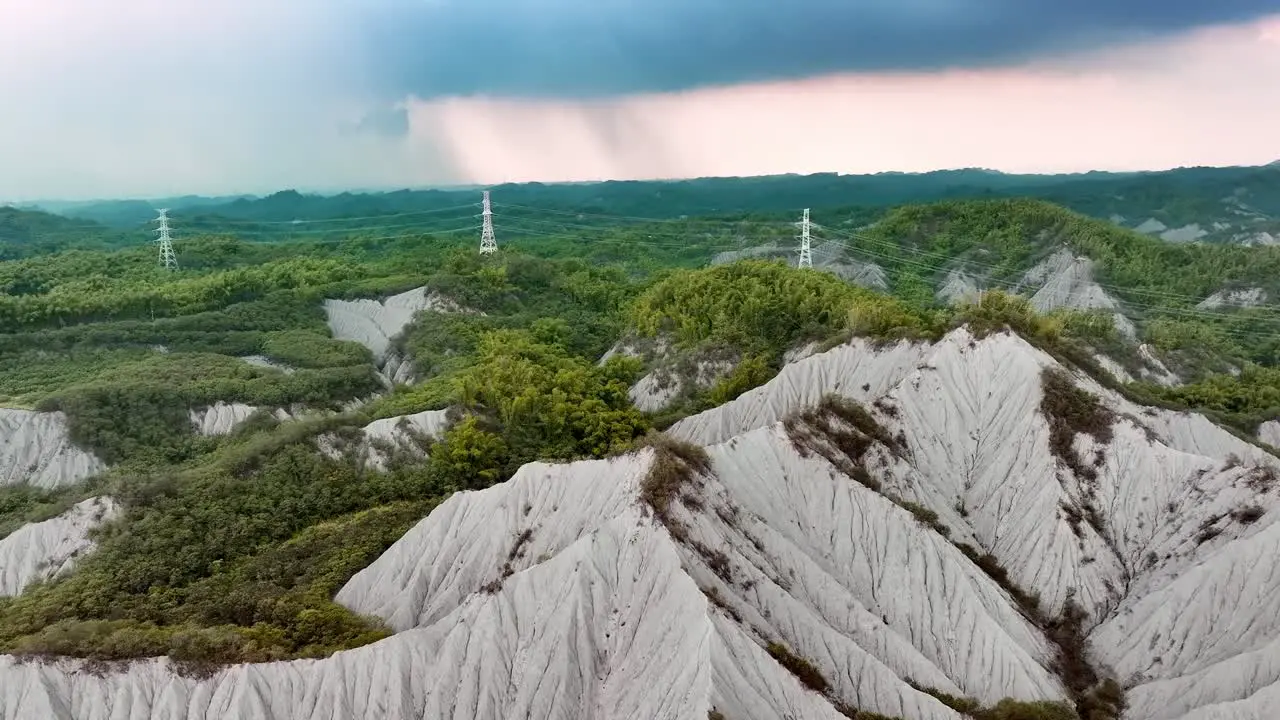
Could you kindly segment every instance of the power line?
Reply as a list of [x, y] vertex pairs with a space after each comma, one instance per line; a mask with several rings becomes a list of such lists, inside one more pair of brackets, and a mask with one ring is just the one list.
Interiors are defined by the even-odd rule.
[[474, 204], [466, 204], [426, 210], [383, 214], [355, 217], [287, 220], [283, 221], [262, 221], [246, 219], [230, 219], [215, 215], [197, 215], [196, 217], [215, 219], [219, 225], [233, 225], [237, 224], [252, 225], [294, 225], [303, 224], [310, 225], [361, 221], [370, 220], [381, 220], [439, 214], [461, 210], [474, 210]]
[[482, 224], [480, 248], [480, 255], [489, 255], [495, 253], [497, 250], [492, 221], [492, 214], [490, 198], [490, 191], [483, 191], [482, 202]]
[[157, 241], [159, 245], [159, 265], [167, 270], [175, 271], [179, 268], [173, 248], [168, 221], [167, 209], [160, 209], [158, 220], [160, 226], [156, 231], [158, 235]]
[[[555, 215], [599, 218], [603, 220], [626, 220], [659, 224], [681, 223], [720, 226], [741, 226], [745, 221], [716, 219], [697, 219], [685, 220], [603, 215], [504, 203], [492, 206], [516, 208]], [[435, 214], [475, 206], [455, 206], [423, 211], [352, 218], [282, 221], [241, 221], [247, 224], [277, 224], [282, 225], [315, 224]], [[1204, 298], [1171, 292], [1128, 287], [1122, 288], [1099, 282], [1099, 287], [1125, 295], [1139, 295], [1154, 298], [1196, 303]], [[291, 231], [293, 235], [321, 235], [340, 232], [365, 232], [417, 227], [419, 223], [406, 224], [298, 230]], [[919, 257], [933, 257], [950, 265], [999, 272], [1000, 268], [974, 260], [952, 257], [914, 248], [907, 251]], [[881, 241], [859, 232], [832, 232], [851, 241], [876, 245], [900, 254], [905, 249], [900, 245]], [[563, 227], [569, 223], [523, 217], [514, 218], [522, 221]], [[242, 231], [233, 231], [236, 236], [252, 235], [256, 236], [279, 237], [277, 233], [266, 231]], [[61, 233], [41, 233], [36, 239], [46, 239], [59, 234], [73, 234], [65, 230]], [[779, 224], [775, 222], [748, 223], [756, 228]], [[880, 256], [886, 260], [903, 263], [903, 258], [892, 256]], [[592, 227], [599, 230], [620, 228]], [[811, 222], [811, 228], [819, 228], [817, 224]]]
[[[478, 217], [474, 212], [475, 205], [471, 204], [430, 210], [346, 218], [299, 219], [282, 221], [233, 220], [213, 215], [176, 216], [169, 212], [170, 220], [181, 220], [192, 231], [206, 235], [229, 234], [244, 236], [319, 235], [344, 232], [417, 227], [423, 225], [422, 220], [391, 225], [362, 225], [354, 227], [311, 227], [319, 225], [374, 220], [385, 220], [443, 214], [460, 210], [472, 210], [471, 214], [452, 218], [445, 217], [439, 218], [441, 222]], [[61, 226], [54, 230], [30, 234], [32, 240], [54, 240], [64, 237], [81, 238], [94, 231], [99, 235], [123, 237], [146, 230], [138, 227], [116, 228], [99, 224], [79, 226]], [[247, 229], [235, 227], [244, 225]]]
[[[551, 232], [504, 224], [509, 235], [519, 237], [530, 236], [547, 239], [574, 240], [587, 243], [592, 247], [614, 247], [621, 249], [628, 247], [643, 246], [656, 249], [677, 251], [691, 247], [686, 234], [648, 233], [644, 236], [616, 237], [593, 237], [582, 230], [610, 230], [615, 228], [599, 228], [591, 226], [567, 227], [577, 232]], [[920, 261], [889, 256], [863, 247], [856, 247], [834, 240], [824, 240], [818, 247], [831, 246], [880, 260], [889, 261], [928, 272], [936, 272], [947, 269], [942, 266]], [[1230, 317], [1225, 314], [1166, 307], [1136, 302], [1125, 302], [1128, 307], [1139, 310], [1155, 311], [1167, 314], [1223, 322]], [[1270, 338], [1271, 334], [1227, 326], [1218, 328], [1225, 336], [1241, 340], [1252, 338]], [[1013, 283], [992, 279], [990, 286], [1017, 294], [1020, 288]], [[1116, 308], [1094, 308], [1099, 311], [1118, 312]], [[536, 222], [528, 218], [519, 218], [521, 223]], [[822, 227], [810, 221], [811, 227]]]
[[801, 230], [800, 241], [801, 239], [800, 254], [798, 268], [812, 268], [811, 237], [810, 208], [803, 209], [803, 216], [800, 224]]
[[351, 236], [340, 238], [313, 239], [302, 241], [286, 239], [255, 241], [250, 244], [254, 247], [265, 246], [302, 245], [306, 246], [352, 244], [375, 241], [456, 235], [473, 233], [481, 227], [473, 224], [464, 227], [422, 231], [380, 236]]
[[[699, 228], [721, 228], [741, 235], [744, 228], [751, 228], [751, 238], [739, 236], [739, 242], [756, 240], [779, 240], [783, 234], [780, 230], [788, 224], [776, 221], [750, 222], [709, 218], [682, 220], [603, 215], [491, 202], [489, 208], [489, 227], [492, 232], [492, 208], [497, 207], [517, 208], [534, 213], [543, 213], [546, 220], [522, 215], [504, 215], [507, 232], [545, 237], [588, 240], [594, 244], [604, 239], [589, 234], [627, 232], [629, 237], [618, 243], [670, 248], [686, 247]], [[900, 266], [931, 272], [944, 272], [948, 270], [982, 269], [991, 272], [1007, 272], [1008, 268], [999, 268], [988, 263], [948, 256], [922, 249], [908, 247], [856, 231], [826, 231], [845, 240], [827, 239], [819, 244], [819, 249], [829, 245], [852, 253], [865, 255]], [[1127, 296], [1142, 296], [1159, 299], [1196, 303], [1204, 298], [1172, 292], [1119, 287], [1094, 281], [1099, 287]], [[1125, 304], [1136, 309], [1144, 308], [1175, 316], [1221, 320], [1228, 316], [1223, 313], [1197, 309], [1162, 306], [1124, 300]], [[297, 234], [353, 233], [415, 227], [416, 222], [400, 225], [376, 225], [334, 228], [330, 230], [300, 230]], [[379, 237], [313, 240], [307, 242], [341, 243], [361, 239], [378, 240], [440, 235], [455, 232], [465, 232], [468, 227], [440, 231], [397, 234], [383, 234]], [[607, 225], [602, 222], [628, 220], [649, 223], [666, 231], [643, 230], [643, 238], [633, 235], [636, 225]], [[436, 214], [468, 206], [458, 206], [414, 213], [368, 216], [364, 219], [381, 219], [389, 217]], [[285, 221], [278, 224], [298, 224], [353, 221], [359, 218]], [[519, 226], [525, 223], [553, 227], [560, 232], [533, 231]], [[1018, 285], [990, 278], [986, 282], [990, 285], [1018, 290]], [[810, 219], [810, 250], [812, 254], [813, 231], [821, 226]], [[582, 222], [583, 217], [598, 218], [601, 222], [593, 224]], [[654, 242], [659, 238], [673, 238], [673, 243]], [[282, 239], [268, 244], [281, 245], [291, 241]], [[1276, 306], [1264, 305], [1261, 310], [1276, 310]], [[235, 231], [234, 235], [248, 235], [249, 231]]]
[[572, 216], [576, 218], [597, 218], [615, 221], [627, 221], [643, 223], [659, 223], [678, 224], [704, 222], [722, 223], [731, 222], [744, 222], [710, 218], [660, 218], [592, 213], [550, 208], [541, 208], [524, 205], [508, 203], [495, 203], [495, 207], [528, 210], [537, 212], [557, 215]]

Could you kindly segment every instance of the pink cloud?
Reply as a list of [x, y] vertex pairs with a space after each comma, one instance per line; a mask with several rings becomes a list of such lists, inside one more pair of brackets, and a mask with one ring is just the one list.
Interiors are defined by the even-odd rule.
[[979, 166], [1014, 172], [1064, 172], [1097, 169], [1129, 170], [1194, 165], [1257, 164], [1280, 158], [1280, 23], [1279, 15], [1251, 25], [1207, 29], [1171, 39], [1044, 61], [1012, 69], [911, 74], [843, 74], [792, 82], [754, 84], [590, 102], [539, 101], [471, 98], [411, 103], [411, 127], [417, 139], [444, 144], [463, 180], [489, 183], [532, 180], [555, 181], [780, 173], [910, 171]]

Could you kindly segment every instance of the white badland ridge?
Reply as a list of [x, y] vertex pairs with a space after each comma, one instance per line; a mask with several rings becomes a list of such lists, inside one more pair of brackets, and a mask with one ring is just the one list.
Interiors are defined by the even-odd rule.
[[[1127, 684], [1130, 720], [1244, 720], [1266, 717], [1280, 691], [1280, 533], [1276, 512], [1276, 459], [1198, 416], [1138, 407], [1082, 376], [1073, 379], [1114, 413], [1109, 442], [1076, 436], [1077, 466], [1093, 468], [1093, 479], [1077, 477], [1050, 450], [1050, 427], [1040, 410], [1042, 373], [1056, 361], [1015, 336], [997, 334], [980, 340], [959, 329], [936, 344], [902, 342], [880, 349], [860, 340], [794, 363], [768, 384], [672, 428], [674, 434], [709, 446], [710, 471], [689, 484], [664, 524], [645, 509], [640, 488], [657, 455], [651, 449], [613, 460], [527, 466], [502, 486], [454, 495], [343, 588], [336, 599], [359, 612], [377, 615], [401, 632], [386, 640], [323, 660], [235, 666], [205, 680], [182, 677], [161, 659], [102, 677], [69, 660], [50, 665], [0, 659], [0, 720], [34, 717], [95, 720], [424, 718], [483, 719], [705, 718], [713, 708], [729, 718], [839, 718], [833, 702], [906, 719], [962, 718], [911, 683], [992, 703], [1001, 698], [1064, 699], [1068, 693], [1052, 670], [1057, 649], [1014, 600], [953, 543], [991, 553], [1018, 586], [1039, 593], [1041, 610], [1050, 616], [1072, 597], [1084, 607], [1092, 661]], [[880, 493], [851, 479], [841, 458], [803, 450], [778, 420], [816, 405], [830, 392], [867, 404], [891, 443], [873, 442], [859, 462], [882, 485]], [[763, 649], [772, 641], [811, 663], [831, 685], [828, 698], [805, 688]], [[886, 493], [934, 511], [947, 538], [890, 500]]]
[[234, 431], [236, 427], [247, 419], [257, 411], [258, 407], [240, 403], [228, 403], [220, 401], [213, 405], [203, 408], [190, 410], [189, 416], [196, 433], [206, 436], [220, 436], [227, 435]]
[[[376, 420], [359, 429], [356, 439], [355, 455], [366, 468], [385, 471], [394, 454], [406, 453], [411, 457], [424, 459], [428, 456], [423, 446], [427, 442], [439, 440], [451, 425], [451, 415], [449, 410], [433, 410], [419, 413]], [[331, 458], [338, 459], [350, 448], [340, 435], [330, 433], [317, 437], [317, 445], [322, 453]]]
[[1197, 305], [1197, 309], [1216, 309], [1224, 307], [1234, 307], [1247, 308], [1256, 307], [1268, 301], [1267, 293], [1263, 288], [1253, 288], [1230, 290], [1221, 290], [1214, 293]]
[[27, 524], [0, 540], [0, 597], [17, 595], [33, 581], [51, 578], [71, 568], [76, 559], [92, 548], [93, 544], [87, 537], [89, 530], [112, 518], [116, 512], [116, 506], [109, 497], [94, 497], [78, 503], [61, 515], [42, 522]]
[[[1082, 435], [1075, 441], [1083, 459], [1101, 451], [1096, 481], [1084, 482], [1059, 466], [1047, 449], [1049, 429], [1039, 410], [1039, 373], [1055, 361], [1016, 337], [996, 336], [971, 344], [955, 333], [936, 346], [902, 343], [877, 352], [861, 340], [788, 367], [770, 383], [726, 405], [678, 423], [669, 432], [699, 443], [719, 442], [813, 404], [827, 392], [879, 404], [897, 417], [883, 420], [888, 427], [902, 429], [913, 461], [905, 473], [890, 465], [892, 491], [937, 513], [954, 537], [993, 553], [1017, 585], [1039, 592], [1043, 607], [1054, 613], [1070, 594], [1090, 612], [1094, 653], [1123, 679], [1136, 683], [1129, 691], [1130, 718], [1265, 718], [1267, 694], [1280, 690], [1280, 662], [1267, 659], [1266, 648], [1280, 648], [1280, 601], [1265, 594], [1280, 592], [1280, 567], [1266, 557], [1277, 549], [1275, 458], [1219, 428], [1200, 415], [1138, 407], [1082, 376], [1076, 382], [1100, 396], [1117, 417], [1111, 442], [1099, 447]], [[1091, 509], [1102, 532], [1077, 520], [1078, 535], [1063, 514], [1089, 517]]]
[[958, 269], [953, 269], [948, 272], [946, 280], [936, 291], [935, 296], [938, 301], [953, 304], [957, 304], [976, 301], [980, 296], [981, 291], [975, 279], [967, 273]]
[[629, 338], [618, 341], [599, 360], [600, 365], [616, 356], [641, 358], [650, 367], [649, 371], [629, 389], [629, 398], [636, 408], [645, 412], [657, 412], [669, 408], [689, 389], [708, 389], [721, 379], [733, 371], [740, 359], [736, 354], [712, 351], [691, 353], [677, 349], [671, 339], [665, 336], [654, 338]]
[[[849, 257], [843, 246], [819, 241], [812, 248], [812, 258], [813, 267], [833, 274], [851, 283], [872, 289], [883, 291], [889, 288], [888, 276], [883, 268], [876, 263]], [[724, 265], [746, 259], [783, 259], [794, 261], [798, 249], [793, 244], [779, 245], [776, 241], [761, 245], [717, 253], [712, 259], [710, 265]]]
[[1263, 442], [1275, 447], [1280, 448], [1280, 420], [1269, 420], [1261, 424], [1257, 431], [1257, 437]]
[[434, 310], [444, 312], [468, 312], [452, 301], [422, 286], [387, 298], [381, 301], [370, 299], [343, 300], [331, 299], [324, 300], [324, 307], [334, 339], [357, 341], [370, 349], [381, 380], [389, 387], [414, 381], [412, 364], [391, 350], [392, 341], [402, 333], [418, 312], [425, 310]]
[[1131, 321], [1120, 311], [1118, 303], [1093, 278], [1093, 261], [1087, 257], [1077, 256], [1067, 248], [1062, 248], [1027, 271], [1021, 280], [1019, 288], [1036, 289], [1029, 302], [1041, 313], [1063, 308], [1082, 310], [1112, 310], [1116, 329], [1130, 339], [1136, 338], [1136, 329]]
[[71, 485], [106, 470], [106, 465], [94, 455], [74, 445], [69, 436], [66, 416], [60, 412], [39, 412], [16, 409], [0, 408], [0, 486], [26, 484], [45, 489], [53, 489]]

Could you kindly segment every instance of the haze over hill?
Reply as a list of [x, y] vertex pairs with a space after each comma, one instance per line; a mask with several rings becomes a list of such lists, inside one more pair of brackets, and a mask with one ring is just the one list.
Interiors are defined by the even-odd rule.
[[[1269, 168], [1189, 168], [1155, 173], [1088, 173], [1062, 176], [1012, 175], [972, 169], [918, 174], [889, 173], [865, 176], [826, 175], [571, 184], [515, 184], [491, 188], [498, 203], [636, 218], [670, 219], [685, 216], [793, 213], [805, 206], [820, 211], [855, 211], [868, 222], [892, 205], [948, 199], [1003, 197], [1036, 197], [1173, 242], [1220, 242], [1269, 245], [1280, 239], [1280, 173]], [[378, 215], [386, 215], [400, 228], [408, 225], [392, 216], [421, 213], [411, 219], [429, 230], [433, 218], [423, 214], [475, 203], [476, 191], [468, 190], [404, 190], [370, 194], [307, 195], [289, 190], [261, 198], [172, 198], [155, 201], [103, 201], [90, 204], [46, 203], [43, 209], [125, 230], [137, 231], [165, 207], [190, 230], [286, 231], [282, 223], [356, 218], [374, 226]], [[247, 227], [248, 222], [267, 223], [261, 227]]]

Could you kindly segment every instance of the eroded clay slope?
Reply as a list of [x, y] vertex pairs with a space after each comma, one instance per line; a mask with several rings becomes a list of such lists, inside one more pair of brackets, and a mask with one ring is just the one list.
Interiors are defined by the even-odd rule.
[[[740, 434], [809, 407], [826, 392], [869, 402], [875, 420], [903, 446], [899, 457], [875, 462], [884, 491], [933, 511], [952, 539], [995, 557], [1016, 585], [1038, 595], [1040, 611], [1052, 616], [1063, 613], [1070, 602], [1083, 608], [1096, 660], [1131, 685], [1131, 718], [1172, 718], [1222, 705], [1249, 717], [1248, 703], [1280, 680], [1280, 663], [1265, 654], [1280, 649], [1280, 568], [1276, 564], [1277, 458], [1216, 426], [1201, 415], [1139, 407], [1080, 374], [1071, 372], [1018, 337], [1002, 333], [978, 341], [962, 328], [932, 346], [899, 345], [878, 350], [859, 342], [797, 362], [769, 383], [724, 406], [677, 424], [672, 432], [705, 443]], [[1091, 433], [1068, 430], [1068, 445], [1055, 442], [1051, 412], [1044, 408], [1046, 372], [1069, 380], [1070, 393], [1089, 392], [1105, 420]], [[903, 354], [907, 346], [921, 350], [917, 360]], [[849, 369], [830, 373], [832, 363]]]
[[1064, 247], [1026, 272], [1021, 280], [1020, 287], [1036, 290], [1029, 300], [1039, 312], [1047, 312], [1061, 308], [1081, 310], [1112, 310], [1116, 329], [1128, 338], [1136, 338], [1136, 329], [1131, 321], [1122, 313], [1116, 300], [1094, 280], [1094, 265], [1092, 259], [1077, 256]]
[[106, 470], [106, 465], [91, 453], [79, 448], [72, 443], [68, 433], [66, 416], [59, 412], [37, 412], [24, 410], [0, 408], [0, 486], [27, 484], [46, 489], [68, 486]]
[[535, 565], [636, 503], [639, 481], [649, 464], [637, 459], [624, 461], [586, 461], [566, 465], [528, 464], [501, 488], [502, 492], [487, 491], [454, 494], [367, 568], [356, 574], [339, 592], [335, 600], [360, 612], [383, 617], [393, 629], [403, 630], [435, 622], [483, 586], [497, 579], [505, 567], [515, 572]]
[[730, 403], [681, 420], [669, 429], [671, 434], [698, 444], [706, 445], [720, 443], [749, 430], [766, 426], [779, 421], [795, 411], [814, 406], [827, 394], [834, 393], [857, 401], [867, 401], [880, 396], [899, 383], [932, 350], [928, 344], [903, 341], [880, 348], [860, 337], [828, 351], [810, 356], [784, 367], [776, 377], [764, 386], [749, 391]]
[[1150, 592], [1136, 595], [1092, 634], [1099, 656], [1135, 683], [1128, 696], [1134, 718], [1222, 718], [1232, 720], [1274, 717], [1280, 692], [1280, 572], [1276, 559], [1280, 554], [1280, 526], [1272, 512], [1240, 537], [1210, 543], [1201, 561], [1155, 585]]
[[[92, 673], [73, 660], [49, 665], [0, 660], [0, 718], [35, 717], [76, 720], [354, 718], [471, 720], [509, 717], [576, 720], [672, 718], [702, 720], [714, 709], [736, 718], [842, 718], [830, 701], [806, 688], [779, 665], [750, 634], [711, 602], [683, 566], [682, 550], [636, 499], [636, 478], [646, 471], [651, 453], [617, 460], [564, 466], [529, 466], [508, 486], [457, 496], [439, 519], [429, 518], [353, 585], [383, 573], [403, 574], [404, 606], [438, 608], [431, 619], [382, 642], [321, 660], [232, 667], [204, 681], [180, 677], [165, 660], [140, 662], [123, 672]], [[503, 539], [496, 554], [472, 545], [473, 538], [448, 532], [463, 516], [493, 522], [484, 534]], [[548, 540], [529, 539], [526, 552], [510, 552], [519, 535], [503, 536], [500, 530], [525, 524]], [[958, 715], [922, 695], [923, 718], [957, 720]], [[421, 560], [416, 551], [439, 552], [429, 577], [412, 572]], [[508, 574], [494, 560], [516, 556], [521, 567]], [[475, 565], [477, 571], [450, 573], [458, 565]], [[392, 577], [380, 576], [376, 584], [391, 586]], [[540, 546], [549, 556], [533, 556]]]
[[115, 514], [117, 508], [109, 497], [95, 497], [80, 502], [61, 515], [42, 522], [27, 524], [0, 540], [0, 596], [12, 596], [20, 594], [26, 586], [35, 581], [51, 578], [69, 569], [78, 557], [93, 548], [93, 544], [87, 537], [89, 531]]
[[198, 409], [193, 409], [188, 413], [195, 432], [204, 436], [222, 436], [231, 434], [238, 426], [257, 411], [257, 407], [241, 403], [228, 403], [220, 401], [213, 405]]
[[[860, 341], [799, 360], [766, 385], [673, 428], [673, 433], [706, 446], [706, 453], [663, 445], [611, 460], [526, 465], [505, 485], [451, 497], [343, 588], [336, 600], [400, 631], [387, 640], [324, 660], [231, 667], [204, 681], [183, 677], [161, 660], [98, 676], [69, 661], [47, 666], [0, 659], [0, 718], [343, 720], [365, 717], [487, 719], [706, 718], [713, 709], [730, 718], [845, 718], [854, 708], [912, 720], [962, 720], [926, 689], [992, 704], [1002, 698], [1064, 700], [1081, 692], [1061, 674], [1066, 664], [1084, 662], [1099, 678], [1116, 677], [1128, 690], [1128, 720], [1263, 717], [1280, 688], [1280, 535], [1275, 512], [1279, 461], [1197, 415], [1137, 407], [1011, 334], [975, 338], [964, 328], [933, 344], [903, 342], [879, 347]], [[1081, 607], [1077, 634], [1054, 631]], [[793, 673], [799, 659], [813, 669], [806, 688]]]
[[466, 312], [454, 302], [424, 287], [420, 287], [380, 300], [366, 299], [346, 300], [328, 299], [323, 302], [332, 334], [335, 339], [357, 341], [371, 350], [380, 378], [388, 386], [413, 382], [413, 364], [392, 350], [392, 341], [403, 332], [417, 313], [426, 310], [446, 312]]
[[1280, 447], [1280, 421], [1274, 420], [1269, 420], [1262, 423], [1257, 430], [1257, 436], [1259, 440], [1273, 447]]
[[357, 430], [345, 433], [327, 433], [317, 438], [316, 443], [321, 452], [333, 459], [337, 459], [350, 452], [367, 468], [384, 471], [397, 455], [414, 460], [424, 460], [427, 456], [427, 446], [432, 442], [439, 440], [451, 424], [451, 415], [449, 410], [437, 410], [376, 420]]
[[[154, 718], [423, 718], [706, 718], [712, 709], [734, 718], [840, 718], [853, 707], [918, 720], [962, 720], [919, 686], [993, 702], [1001, 697], [1062, 698], [1065, 692], [1050, 670], [1052, 650], [1003, 590], [953, 546], [892, 502], [851, 480], [822, 456], [802, 454], [780, 424], [711, 449], [708, 473], [688, 474], [688, 486], [661, 519], [640, 497], [659, 454], [651, 449], [613, 460], [526, 466], [505, 486], [455, 495], [343, 588], [337, 598], [358, 611], [377, 614], [402, 631], [390, 639], [324, 660], [232, 667], [204, 681], [181, 677], [162, 661], [147, 661], [105, 676], [83, 671], [71, 660], [52, 665], [0, 661], [0, 689], [22, 686], [27, 692], [0, 693], [0, 716], [146, 720]], [[830, 685], [825, 695], [806, 687], [769, 652], [770, 644], [810, 663]]]
[[[911, 718], [957, 717], [953, 712], [906, 681], [992, 702], [1004, 697], [1061, 698], [1064, 693], [1049, 669], [1052, 651], [1008, 596], [951, 544], [920, 526], [908, 512], [851, 480], [822, 457], [802, 457], [782, 427], [777, 424], [711, 449], [712, 473], [701, 482], [690, 508], [675, 505], [667, 525], [676, 524], [674, 546], [690, 579], [721, 608], [720, 623], [732, 622], [760, 645], [778, 641], [816, 666], [847, 706]], [[439, 508], [340, 592], [337, 599], [358, 611], [382, 616], [399, 630], [435, 623], [472, 596], [557, 556], [583, 536], [633, 510], [649, 463], [629, 460], [574, 463], [568, 466], [529, 465], [499, 491], [458, 495]]]

